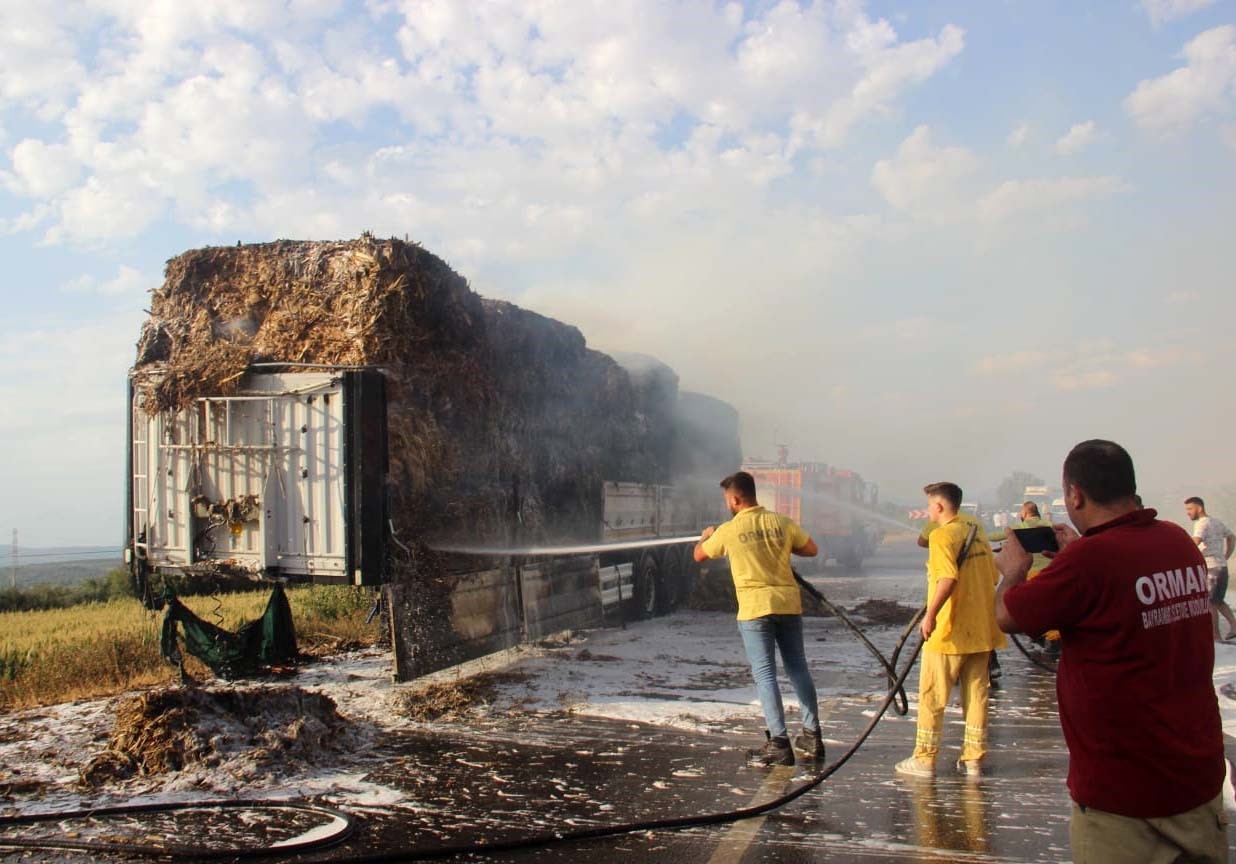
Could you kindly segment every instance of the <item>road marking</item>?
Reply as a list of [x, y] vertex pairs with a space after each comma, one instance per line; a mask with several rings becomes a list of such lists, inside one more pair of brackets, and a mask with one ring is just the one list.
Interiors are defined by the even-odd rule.
[[[708, 864], [739, 864], [752, 843], [758, 835], [767, 817], [767, 813], [759, 816], [742, 820], [731, 824], [721, 839]], [[750, 806], [754, 807], [767, 802], [783, 794], [794, 774], [794, 768], [790, 766], [775, 766], [769, 773]], [[823, 703], [819, 706], [818, 721], [822, 727], [830, 715], [833, 707], [833, 703]], [[775, 792], [774, 786], [780, 786]]]
[[[709, 860], [709, 864], [739, 864], [764, 824], [767, 814], [734, 822], [722, 837], [717, 849]], [[777, 766], [772, 768], [750, 806], [757, 806], [783, 794], [785, 787], [794, 774], [794, 766]]]

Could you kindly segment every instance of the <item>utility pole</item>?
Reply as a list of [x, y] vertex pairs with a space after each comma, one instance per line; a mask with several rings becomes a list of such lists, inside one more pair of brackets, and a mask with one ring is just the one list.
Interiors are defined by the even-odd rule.
[[12, 534], [11, 557], [12, 564], [11, 575], [11, 587], [16, 590], [17, 584], [17, 573], [19, 556], [18, 549], [18, 529], [14, 528]]

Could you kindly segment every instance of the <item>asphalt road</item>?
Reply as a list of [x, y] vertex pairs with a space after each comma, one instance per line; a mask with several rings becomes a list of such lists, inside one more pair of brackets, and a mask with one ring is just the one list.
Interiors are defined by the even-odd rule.
[[[292, 861], [415, 860], [418, 854], [615, 824], [730, 811], [769, 800], [812, 778], [815, 766], [800, 764], [793, 769], [755, 770], [744, 766], [742, 752], [760, 739], [762, 723], [758, 716], [720, 735], [554, 713], [528, 715], [446, 723], [433, 730], [392, 736], [375, 745], [376, 766], [367, 779], [403, 792], [404, 804], [360, 808], [361, 830], [346, 844], [319, 855], [279, 859]], [[1068, 860], [1068, 797], [1063, 783], [1068, 762], [1055, 711], [1054, 679], [1010, 649], [1002, 653], [1004, 675], [991, 707], [989, 773], [976, 782], [948, 772], [961, 739], [961, 717], [956, 708], [946, 715], [946, 749], [935, 780], [910, 780], [894, 775], [892, 765], [911, 751], [914, 734], [913, 708], [904, 719], [890, 711], [858, 753], [822, 785], [783, 808], [757, 818], [685, 830], [645, 831], [586, 842], [563, 842], [521, 851], [455, 856], [454, 860], [517, 862], [656, 861], [708, 864], [770, 862], [1019, 862]], [[811, 578], [834, 602], [848, 606], [868, 597], [920, 604], [925, 590], [922, 553], [909, 539], [888, 543], [860, 572], [831, 568]], [[830, 762], [839, 757], [867, 723], [880, 700], [881, 678], [873, 671], [848, 692], [821, 705]], [[839, 638], [835, 623], [814, 619], [808, 626], [808, 653], [828, 651], [827, 640]], [[873, 627], [870, 638], [889, 651], [900, 627]], [[0, 855], [3, 861], [102, 860], [98, 858]]]
[[[936, 780], [908, 780], [895, 776], [891, 766], [910, 752], [914, 735], [913, 712], [905, 719], [890, 712], [856, 756], [819, 788], [767, 816], [711, 827], [637, 833], [582, 843], [564, 843], [518, 852], [466, 856], [465, 860], [516, 861], [594, 861], [745, 862], [1067, 861], [1069, 801], [1063, 783], [1067, 761], [1055, 712], [1053, 679], [1011, 652], [1005, 652], [1005, 685], [993, 699], [990, 774], [977, 783], [949, 773], [944, 757]], [[758, 740], [762, 723], [752, 716], [747, 733], [732, 736], [698, 735], [641, 725], [572, 717], [533, 715], [490, 728], [452, 729], [431, 736], [409, 735], [395, 748], [403, 754], [373, 776], [374, 781], [395, 786], [425, 805], [414, 812], [369, 813], [363, 835], [334, 856], [379, 850], [435, 850], [465, 842], [492, 843], [542, 833], [695, 814], [726, 812], [775, 798], [812, 777], [813, 766], [800, 764], [795, 769], [755, 770], [742, 765], [742, 750]], [[924, 592], [923, 555], [910, 541], [887, 544], [860, 572], [831, 567], [811, 579], [834, 601], [846, 606], [870, 596], [918, 604]], [[825, 733], [830, 743], [829, 761], [838, 758], [878, 708], [878, 677], [871, 675], [872, 696], [837, 699], [824, 704]], [[960, 713], [949, 715], [948, 746], [960, 746]], [[885, 626], [874, 635], [888, 651], [898, 629]]]

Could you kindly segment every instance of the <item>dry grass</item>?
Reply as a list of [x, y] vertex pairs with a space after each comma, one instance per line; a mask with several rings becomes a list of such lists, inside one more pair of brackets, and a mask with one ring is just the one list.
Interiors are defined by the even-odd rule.
[[[0, 613], [0, 708], [12, 709], [108, 695], [170, 683], [179, 672], [159, 655], [160, 615], [145, 610], [136, 600], [116, 600], [103, 604], [86, 604], [66, 609], [31, 612]], [[288, 589], [301, 650], [309, 654], [374, 643], [379, 636], [379, 623], [364, 624], [373, 599], [365, 591], [341, 586], [314, 586]], [[220, 596], [218, 600], [208, 597], [181, 598], [198, 616], [231, 630], [260, 616], [270, 595], [267, 590]], [[213, 677], [206, 667], [189, 658], [186, 669], [198, 680]]]

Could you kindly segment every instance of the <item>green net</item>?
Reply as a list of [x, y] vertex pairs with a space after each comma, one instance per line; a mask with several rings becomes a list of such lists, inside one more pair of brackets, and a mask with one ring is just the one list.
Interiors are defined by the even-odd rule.
[[161, 649], [163, 657], [178, 666], [183, 660], [178, 643], [178, 632], [182, 630], [185, 650], [203, 662], [214, 672], [224, 678], [234, 678], [256, 673], [269, 667], [294, 661], [297, 655], [297, 645], [291, 609], [282, 585], [276, 584], [261, 617], [243, 625], [234, 633], [201, 619], [173, 596], [168, 596], [162, 624]]

